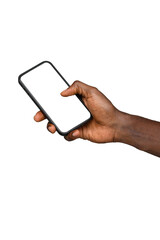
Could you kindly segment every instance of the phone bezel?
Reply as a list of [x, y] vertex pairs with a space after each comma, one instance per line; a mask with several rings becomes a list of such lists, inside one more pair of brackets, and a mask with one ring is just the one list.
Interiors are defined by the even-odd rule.
[[50, 61], [43, 61], [33, 67], [22, 73], [18, 76], [18, 81], [21, 86], [40, 110], [46, 117], [46, 119], [55, 126], [57, 131], [60, 135], [65, 136], [69, 134], [72, 131], [80, 127], [90, 120], [92, 116], [91, 115], [90, 111], [88, 109], [84, 104], [82, 100], [81, 96], [77, 95], [75, 95], [81, 102], [83, 105], [88, 111], [90, 115], [90, 117], [81, 123], [69, 130], [65, 132], [61, 131], [59, 127], [57, 125], [50, 117], [48, 114], [36, 99], [25, 85], [21, 79], [22, 76], [33, 70], [43, 64], [46, 63], [50, 64], [53, 68], [66, 84], [69, 88], [70, 85], [69, 84], [56, 68]]

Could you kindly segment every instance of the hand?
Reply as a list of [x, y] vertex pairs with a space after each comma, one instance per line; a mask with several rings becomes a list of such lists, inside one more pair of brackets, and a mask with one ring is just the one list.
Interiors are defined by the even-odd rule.
[[[115, 137], [116, 132], [117, 120], [117, 115], [119, 111], [115, 108], [111, 102], [97, 89], [96, 88], [83, 83], [79, 81], [75, 81], [72, 85], [61, 93], [62, 97], [67, 97], [73, 95], [78, 94], [82, 96], [82, 99], [87, 108], [89, 109], [92, 115], [92, 118], [86, 124], [75, 130], [71, 132], [64, 138], [69, 141], [79, 138], [85, 139], [93, 142], [100, 143], [113, 142]], [[40, 111], [35, 115], [34, 119], [37, 123], [45, 119], [45, 117], [41, 111]], [[56, 129], [54, 125], [50, 123], [49, 122], [47, 126], [48, 130], [52, 133], [56, 133]]]

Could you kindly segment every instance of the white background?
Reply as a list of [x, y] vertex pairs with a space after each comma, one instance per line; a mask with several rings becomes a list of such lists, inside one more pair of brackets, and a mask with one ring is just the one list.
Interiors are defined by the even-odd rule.
[[119, 1], [69, 0], [47, 1], [21, 0], [9, 1], [5, 0], [0, 2], [0, 106], [1, 112], [0, 137], [1, 141], [0, 160], [0, 240], [53, 239], [57, 240], [66, 239], [72, 240], [135, 239], [160, 239], [160, 159], [131, 147], [120, 143], [96, 144], [81, 140], [67, 142], [59, 134], [52, 135], [46, 129], [47, 120], [42, 123], [34, 123], [33, 118], [37, 108], [18, 84], [18, 75], [27, 69], [44, 60], [50, 60], [64, 76], [70, 84], [77, 79], [99, 88], [113, 103], [120, 110], [139, 115], [159, 121], [160, 117], [159, 101], [160, 57], [160, 8], [159, 1], [149, 0]]

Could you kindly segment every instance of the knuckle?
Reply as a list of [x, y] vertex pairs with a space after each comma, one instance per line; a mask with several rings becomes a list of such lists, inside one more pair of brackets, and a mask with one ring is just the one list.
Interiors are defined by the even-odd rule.
[[95, 87], [91, 87], [91, 93], [95, 94], [96, 92], [97, 94], [98, 89]]
[[81, 82], [79, 80], [75, 80], [77, 81], [73, 81], [75, 82], [72, 84], [77, 85]]
[[80, 81], [78, 80], [74, 81], [74, 82], [71, 86], [71, 90], [72, 88], [74, 92], [77, 93], [82, 94], [80, 93], [81, 91]]

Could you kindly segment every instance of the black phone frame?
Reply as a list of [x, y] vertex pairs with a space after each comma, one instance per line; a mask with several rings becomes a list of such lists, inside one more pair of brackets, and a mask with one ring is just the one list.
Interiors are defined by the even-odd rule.
[[59, 127], [57, 125], [50, 117], [48, 114], [43, 108], [40, 104], [32, 94], [22, 81], [21, 78], [24, 75], [38, 67], [43, 64], [46, 63], [50, 64], [53, 68], [58, 74], [66, 84], [69, 88], [70, 85], [69, 84], [56, 68], [50, 61], [43, 61], [33, 67], [22, 73], [18, 76], [18, 82], [24, 90], [36, 105], [45, 116], [47, 120], [48, 118], [49, 123], [51, 123], [55, 126], [57, 131], [60, 135], [65, 136], [69, 134], [72, 131], [80, 127], [90, 120], [92, 117], [91, 113], [90, 112], [83, 102], [81, 96], [77, 94], [78, 95], [75, 95], [81, 102], [84, 106], [89, 112], [90, 113], [90, 117], [86, 120], [69, 130], [65, 132], [61, 131]]

